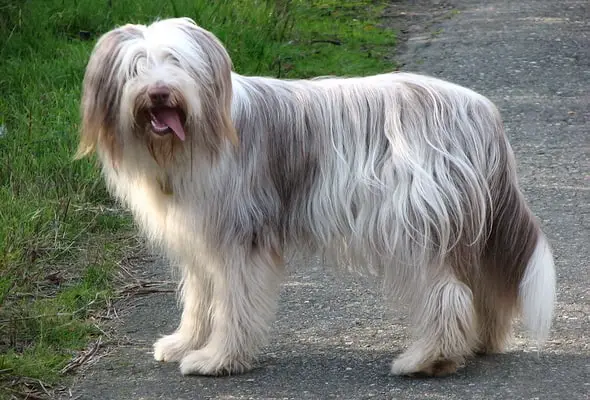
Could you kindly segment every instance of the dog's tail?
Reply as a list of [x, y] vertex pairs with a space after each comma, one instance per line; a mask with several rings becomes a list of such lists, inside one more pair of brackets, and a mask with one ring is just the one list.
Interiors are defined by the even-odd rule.
[[518, 186], [513, 164], [509, 159], [502, 175], [496, 183], [492, 224], [486, 247], [486, 281], [497, 287], [496, 294], [505, 301], [509, 299], [515, 308], [519, 309], [525, 326], [540, 345], [549, 335], [553, 314], [556, 281], [553, 258], [549, 245], [534, 216], [528, 206]]
[[539, 231], [536, 245], [534, 251], [527, 264], [524, 275], [519, 286], [519, 298], [521, 306], [523, 321], [525, 325], [538, 341], [540, 343], [547, 339], [551, 325], [555, 298], [555, 286], [556, 282], [553, 258], [549, 245], [543, 233]]

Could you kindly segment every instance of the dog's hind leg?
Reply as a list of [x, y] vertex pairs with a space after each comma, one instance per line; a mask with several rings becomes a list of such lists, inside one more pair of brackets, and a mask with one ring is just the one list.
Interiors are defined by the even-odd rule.
[[512, 335], [512, 322], [517, 310], [516, 305], [516, 299], [514, 295], [499, 290], [494, 286], [493, 282], [485, 281], [475, 291], [475, 301], [477, 313], [477, 324], [478, 328], [479, 344], [476, 352], [479, 354], [491, 354], [503, 352]]
[[180, 293], [183, 304], [183, 310], [180, 323], [176, 331], [172, 334], [161, 338], [154, 345], [154, 358], [159, 361], [173, 362], [179, 361], [190, 351], [202, 347], [209, 336], [211, 327], [211, 311], [212, 283], [210, 277], [203, 268], [199, 269], [184, 267]]
[[454, 373], [467, 356], [471, 354], [477, 343], [477, 331], [475, 327], [473, 298], [472, 293], [468, 286], [458, 280], [450, 271], [446, 270], [441, 274], [430, 277], [428, 286], [415, 304], [416, 310], [415, 320], [418, 340], [392, 363], [391, 372], [396, 375], [409, 375], [444, 376]]
[[207, 375], [217, 375], [241, 373], [250, 369], [259, 348], [265, 343], [270, 324], [275, 315], [283, 269], [281, 257], [275, 251], [266, 251], [260, 248], [249, 249], [235, 248], [219, 255], [221, 262], [213, 271], [214, 275], [211, 333], [205, 346], [200, 349], [189, 352], [181, 361], [180, 366], [182, 374]]

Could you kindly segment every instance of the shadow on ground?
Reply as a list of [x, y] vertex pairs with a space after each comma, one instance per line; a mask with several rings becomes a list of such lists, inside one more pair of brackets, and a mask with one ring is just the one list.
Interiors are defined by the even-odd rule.
[[[388, 375], [389, 363], [394, 355], [378, 351], [354, 349], [344, 351], [336, 346], [297, 345], [278, 349], [273, 353], [267, 353], [260, 359], [256, 368], [247, 374], [227, 377], [183, 377], [179, 372], [176, 364], [158, 363], [151, 358], [150, 348], [119, 348], [102, 362], [101, 371], [94, 379], [93, 393], [117, 393], [117, 398], [125, 399], [194, 398], [300, 398], [307, 399], [328, 398], [359, 399], [372, 397], [397, 399], [414, 398], [460, 398], [481, 399], [538, 398], [557, 399], [561, 398], [578, 399], [588, 398], [588, 357], [580, 354], [531, 353], [520, 351], [499, 355], [480, 357], [469, 361], [466, 367], [453, 376], [442, 379], [427, 379], [395, 377]], [[125, 369], [126, 380], [123, 386], [118, 380], [112, 381], [108, 376]], [[82, 399], [92, 399], [92, 395], [82, 395]]]

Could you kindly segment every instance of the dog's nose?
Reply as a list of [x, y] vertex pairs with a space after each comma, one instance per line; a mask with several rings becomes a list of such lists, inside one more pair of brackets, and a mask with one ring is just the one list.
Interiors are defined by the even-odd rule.
[[148, 95], [151, 101], [155, 104], [163, 104], [167, 102], [169, 98], [170, 94], [170, 90], [167, 87], [163, 86], [156, 86], [149, 89], [148, 90]]

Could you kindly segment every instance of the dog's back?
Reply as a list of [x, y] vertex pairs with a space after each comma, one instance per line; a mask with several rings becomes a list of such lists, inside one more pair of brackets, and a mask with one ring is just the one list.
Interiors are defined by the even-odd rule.
[[[462, 284], [469, 286], [462, 301], [472, 302], [476, 314], [457, 330], [474, 331], [467, 347], [477, 347], [478, 351], [492, 352], [501, 350], [510, 334], [512, 317], [521, 309], [528, 327], [541, 339], [546, 337], [551, 319], [555, 285], [552, 259], [545, 240], [518, 187], [514, 155], [505, 135], [499, 112], [488, 99], [466, 88], [434, 78], [404, 72], [363, 78], [329, 78], [310, 81], [283, 81], [240, 77], [266, 95], [259, 97], [269, 109], [264, 113], [262, 104], [249, 104], [262, 118], [242, 118], [246, 140], [251, 132], [261, 133], [269, 148], [264, 154], [271, 157], [271, 175], [276, 186], [290, 189], [289, 196], [283, 197], [286, 238], [297, 242], [297, 235], [306, 232], [320, 249], [337, 245], [347, 263], [367, 264], [383, 272], [388, 290], [409, 299], [420, 298], [418, 286], [431, 285], [443, 275], [456, 277], [449, 281], [450, 292], [463, 290]], [[255, 121], [275, 124], [264, 129], [248, 127]], [[249, 96], [256, 103], [251, 86]]]

